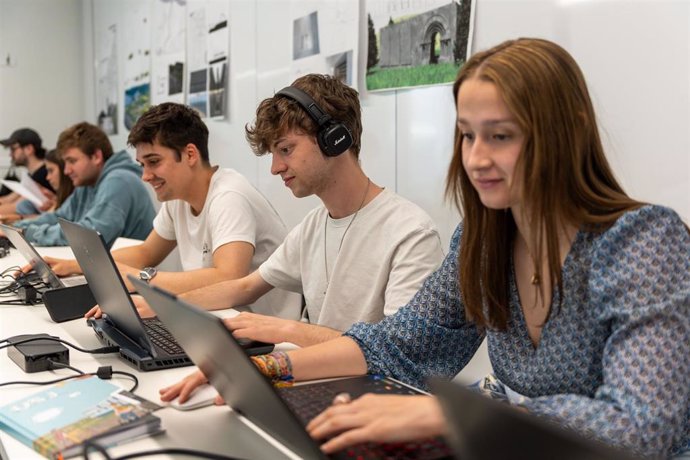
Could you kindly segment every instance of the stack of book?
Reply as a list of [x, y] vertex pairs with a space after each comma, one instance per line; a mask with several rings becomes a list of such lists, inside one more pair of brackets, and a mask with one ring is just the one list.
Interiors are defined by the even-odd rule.
[[82, 442], [91, 439], [103, 446], [113, 445], [142, 436], [158, 434], [162, 431], [160, 419], [151, 413], [160, 407], [113, 384], [94, 376], [69, 380], [0, 407], [0, 428], [48, 458], [66, 458], [82, 453]]

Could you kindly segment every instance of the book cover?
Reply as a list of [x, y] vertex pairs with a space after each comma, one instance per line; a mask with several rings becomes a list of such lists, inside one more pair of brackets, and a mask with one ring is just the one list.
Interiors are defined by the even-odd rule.
[[113, 444], [130, 438], [160, 431], [160, 419], [150, 413], [160, 406], [137, 397], [112, 383], [94, 376], [65, 381], [34, 394], [0, 407], [0, 423], [5, 431], [46, 457], [54, 457], [60, 454], [65, 457], [80, 453], [80, 444], [87, 439], [97, 437], [103, 445]]

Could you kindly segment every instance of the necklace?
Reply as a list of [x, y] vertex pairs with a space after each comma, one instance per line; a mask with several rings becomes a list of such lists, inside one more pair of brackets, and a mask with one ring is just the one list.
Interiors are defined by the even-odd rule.
[[[341, 238], [336, 255], [336, 260], [342, 247], [345, 236], [355, 220], [359, 212], [362, 208], [364, 204], [371, 182], [371, 181], [368, 177], [367, 185], [360, 204], [346, 228]], [[329, 276], [327, 254], [327, 237], [328, 215], [326, 216], [324, 227], [324, 262], [326, 281], [326, 287], [324, 291], [324, 295], [325, 295], [329, 285]]]

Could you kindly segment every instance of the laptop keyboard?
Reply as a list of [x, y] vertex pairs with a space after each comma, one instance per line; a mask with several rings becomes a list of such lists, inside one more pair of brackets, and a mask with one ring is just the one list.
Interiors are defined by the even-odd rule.
[[[370, 376], [359, 381], [354, 392], [348, 379], [276, 389], [285, 402], [293, 411], [304, 425], [321, 412], [330, 406], [335, 395], [347, 391], [355, 398], [365, 393], [418, 395], [419, 393], [399, 384], [381, 378], [377, 376]], [[420, 441], [399, 443], [368, 443], [352, 447], [340, 452], [331, 458], [344, 459], [435, 459], [452, 458], [452, 452], [448, 445], [440, 438], [433, 438]]]
[[143, 320], [144, 326], [148, 335], [150, 340], [159, 348], [170, 355], [185, 355], [184, 351], [175, 340], [173, 336], [167, 328], [156, 318], [148, 318]]

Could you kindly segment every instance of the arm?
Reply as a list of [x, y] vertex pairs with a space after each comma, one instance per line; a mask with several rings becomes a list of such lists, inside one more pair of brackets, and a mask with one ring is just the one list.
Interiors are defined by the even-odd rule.
[[271, 343], [277, 343], [288, 342], [303, 347], [328, 341], [340, 337], [342, 332], [327, 327], [314, 325], [299, 321], [289, 320], [254, 313], [242, 312], [238, 316], [224, 320], [226, 326], [233, 331], [234, 336], [238, 338], [244, 338]]
[[427, 388], [427, 378], [432, 375], [452, 378], [468, 363], [483, 340], [484, 334], [465, 318], [464, 309], [458, 284], [458, 254], [462, 227], [458, 227], [451, 241], [451, 248], [442, 265], [428, 278], [410, 301], [395, 314], [387, 317], [377, 324], [358, 323], [344, 334], [358, 343], [366, 360], [369, 373], [381, 374], [394, 377], [419, 388]]
[[221, 309], [250, 304], [273, 288], [274, 287], [263, 280], [258, 270], [242, 278], [233, 280], [229, 280], [213, 284], [181, 294], [179, 297], [203, 308], [210, 310]]
[[600, 320], [611, 324], [611, 332], [606, 341], [602, 357], [602, 383], [594, 395], [563, 394], [533, 398], [523, 404], [529, 411], [555, 419], [560, 423], [614, 445], [630, 448], [645, 456], [666, 458], [670, 455], [672, 446], [687, 438], [690, 391], [690, 293], [690, 236], [680, 219], [670, 211], [647, 207], [624, 215], [604, 237], [590, 276], [591, 303], [601, 309]]
[[119, 249], [112, 251], [113, 258], [116, 262], [139, 269], [150, 266], [155, 266], [161, 263], [166, 256], [175, 248], [177, 243], [163, 238], [153, 229], [146, 240], [140, 244]]

